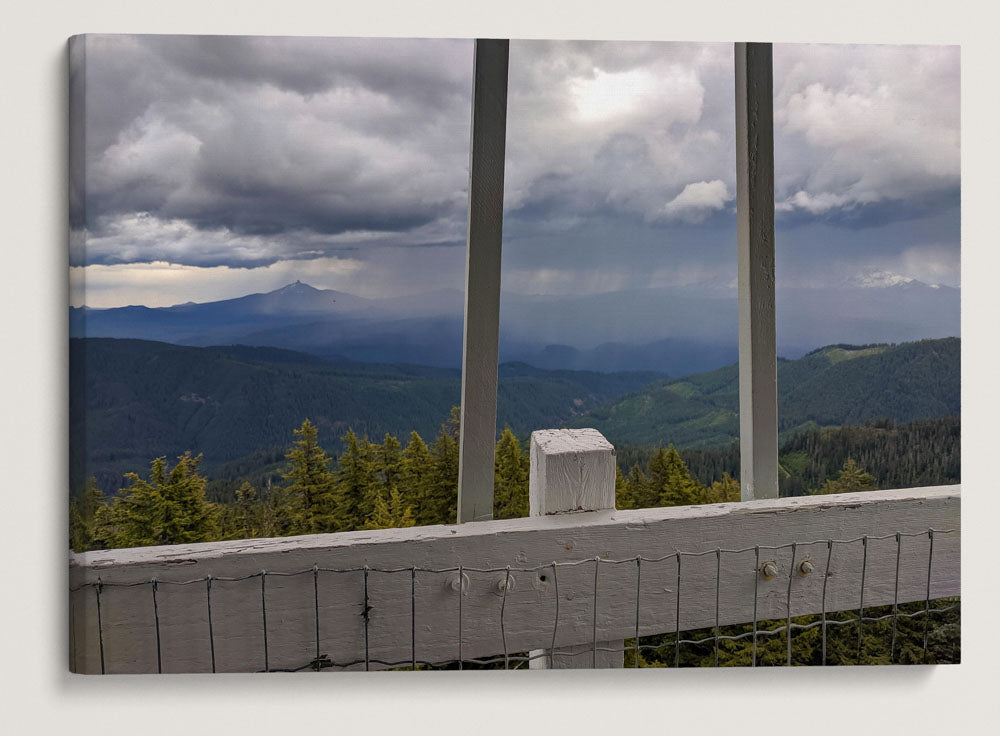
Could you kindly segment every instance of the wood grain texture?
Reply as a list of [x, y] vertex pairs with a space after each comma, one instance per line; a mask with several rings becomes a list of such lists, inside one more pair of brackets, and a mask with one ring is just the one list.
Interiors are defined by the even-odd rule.
[[765, 43], [736, 43], [735, 47], [738, 277], [740, 414], [741, 474], [741, 499], [747, 500], [778, 497], [777, 394], [774, 252], [774, 159], [772, 83], [772, 46]]
[[475, 44], [475, 61], [470, 163], [461, 407], [458, 522], [492, 519], [493, 509], [494, 457], [498, 368], [498, 352], [507, 84], [509, 41], [478, 39]]
[[589, 511], [615, 508], [615, 449], [597, 429], [557, 429], [532, 432], [530, 442], [529, 504], [532, 516], [585, 510]]
[[[163, 672], [206, 672], [211, 666], [205, 583], [174, 587], [165, 581], [304, 570], [295, 577], [267, 576], [268, 659], [271, 669], [307, 666], [316, 653], [312, 565], [328, 568], [404, 568], [397, 573], [369, 572], [369, 658], [408, 663], [411, 653], [411, 566], [438, 569], [465, 565], [468, 582], [462, 597], [463, 657], [482, 657], [503, 653], [500, 619], [502, 605], [508, 653], [547, 648], [552, 644], [556, 584], [559, 592], [558, 648], [594, 640], [595, 565], [600, 564], [597, 591], [597, 639], [605, 642], [633, 636], [638, 606], [641, 635], [674, 631], [678, 589], [676, 558], [642, 563], [641, 589], [637, 598], [635, 555], [656, 559], [679, 550], [704, 556], [681, 556], [680, 629], [687, 630], [716, 624], [716, 548], [747, 551], [722, 553], [719, 608], [721, 625], [752, 620], [755, 584], [759, 619], [785, 617], [790, 573], [792, 616], [821, 611], [828, 541], [904, 533], [900, 550], [899, 601], [923, 600], [927, 592], [929, 528], [955, 531], [934, 536], [931, 598], [960, 595], [960, 489], [950, 486], [696, 506], [623, 511], [598, 511], [456, 525], [91, 552], [71, 556], [71, 588], [102, 579], [101, 607], [107, 672], [156, 672], [156, 637], [150, 584], [119, 588], [108, 584], [160, 579], [158, 599]], [[217, 671], [259, 671], [264, 665], [259, 576], [238, 582], [212, 584], [213, 628]], [[365, 659], [364, 573], [319, 572], [320, 651], [336, 663]], [[451, 584], [456, 572], [416, 572], [414, 589], [416, 659], [439, 661], [458, 658], [458, 593]], [[856, 609], [860, 601], [863, 545], [859, 540], [834, 543], [824, 599], [827, 611]], [[95, 587], [83, 587], [71, 593], [74, 658], [78, 672], [100, 672]], [[866, 607], [893, 602], [897, 547], [892, 536], [868, 541], [864, 597]], [[776, 562], [779, 575], [767, 581], [758, 578], [753, 545], [782, 547], [761, 552], [761, 558]], [[804, 578], [790, 571], [791, 544], [797, 542], [796, 561], [813, 560], [817, 571]], [[504, 599], [498, 587], [509, 564], [515, 584]], [[520, 572], [516, 568], [583, 560], [579, 565]], [[622, 563], [595, 562], [597, 556]]]

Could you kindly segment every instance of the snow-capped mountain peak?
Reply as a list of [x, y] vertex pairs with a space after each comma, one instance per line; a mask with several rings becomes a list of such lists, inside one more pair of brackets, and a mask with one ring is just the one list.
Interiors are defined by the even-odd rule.
[[864, 288], [881, 288], [920, 283], [916, 279], [886, 270], [872, 270], [863, 273], [853, 278], [848, 280], [848, 285]]

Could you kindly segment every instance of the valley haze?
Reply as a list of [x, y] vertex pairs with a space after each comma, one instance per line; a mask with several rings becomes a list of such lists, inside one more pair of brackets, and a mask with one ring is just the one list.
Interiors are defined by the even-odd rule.
[[[409, 363], [452, 368], [460, 367], [463, 295], [460, 290], [441, 290], [416, 296], [369, 299], [296, 281], [276, 290], [227, 300], [160, 307], [130, 306], [106, 309], [70, 307], [70, 336], [147, 339], [193, 346], [236, 344], [274, 347], [365, 362]], [[711, 283], [693, 286], [635, 290], [580, 296], [501, 294], [500, 362], [521, 361], [540, 368], [607, 371], [657, 371], [674, 376], [714, 369], [737, 359], [737, 315], [735, 287]], [[868, 344], [960, 335], [960, 289], [908, 279], [889, 279], [876, 277], [854, 280], [833, 288], [779, 286], [776, 293], [779, 355], [793, 359], [824, 345], [837, 343]]]

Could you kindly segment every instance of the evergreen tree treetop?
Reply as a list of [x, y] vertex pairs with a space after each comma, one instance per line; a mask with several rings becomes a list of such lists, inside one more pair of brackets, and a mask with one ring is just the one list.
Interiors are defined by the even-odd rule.
[[218, 538], [217, 508], [205, 500], [205, 478], [197, 471], [202, 456], [193, 457], [188, 452], [178, 458], [177, 464], [168, 472], [165, 458], [159, 457], [152, 461], [148, 480], [132, 472], [125, 477], [130, 483], [110, 505], [100, 505], [95, 514], [95, 541], [105, 547], [124, 547], [203, 542]]
[[827, 480], [817, 492], [821, 494], [842, 493], [876, 490], [877, 486], [874, 476], [864, 471], [853, 458], [848, 457], [840, 471], [836, 479]]
[[334, 475], [329, 471], [330, 458], [319, 445], [317, 428], [306, 418], [299, 429], [292, 430], [297, 439], [286, 456], [289, 466], [284, 478], [292, 483], [285, 488], [286, 508], [293, 533], [317, 533], [338, 531], [334, 490]]

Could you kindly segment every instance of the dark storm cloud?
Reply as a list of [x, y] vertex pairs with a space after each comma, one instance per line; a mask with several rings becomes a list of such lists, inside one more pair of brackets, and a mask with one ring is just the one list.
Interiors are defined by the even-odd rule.
[[[464, 218], [471, 80], [471, 43], [463, 41], [193, 37], [91, 36], [86, 41], [86, 220], [77, 206], [72, 220], [78, 228], [86, 222], [87, 262], [119, 262], [126, 256], [109, 235], [140, 213], [164, 231], [160, 247], [149, 237], [146, 260], [169, 259], [184, 263], [246, 265], [259, 262], [259, 254], [248, 261], [238, 248], [229, 253], [210, 246], [219, 232], [235, 236], [290, 235], [273, 241], [268, 259], [294, 258], [337, 249], [337, 241], [319, 242], [315, 236], [301, 249], [295, 233], [334, 237], [354, 232], [412, 233], [419, 243], [421, 227], [434, 231], [430, 241], [460, 242]], [[191, 251], [183, 254], [168, 234], [181, 222], [207, 234], [204, 239], [186, 238]]]
[[[76, 105], [85, 89], [86, 136], [74, 131], [75, 174], [71, 186], [73, 264], [138, 264], [159, 261], [198, 267], [229, 266], [245, 269], [346, 257], [353, 263], [349, 278], [383, 283], [387, 293], [418, 280], [450, 288], [464, 258], [459, 248], [443, 249], [423, 274], [419, 257], [400, 257], [405, 247], [464, 244], [473, 43], [440, 40], [133, 36], [89, 36], [85, 64], [75, 48], [70, 92]], [[602, 290], [706, 281], [729, 284], [735, 238], [735, 166], [732, 44], [701, 44], [514, 41], [511, 45], [505, 195], [505, 288]], [[958, 54], [955, 48], [792, 46], [775, 47], [776, 198], [779, 231], [786, 235], [784, 274], [806, 279], [816, 270], [848, 276], [863, 269], [903, 268], [957, 281], [958, 213]], [[458, 267], [442, 267], [448, 249]], [[381, 246], [394, 254], [392, 258], [375, 255]], [[149, 280], [160, 270], [141, 271]]]

